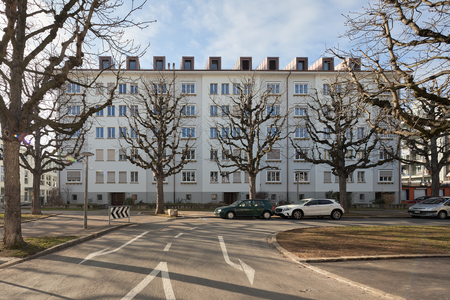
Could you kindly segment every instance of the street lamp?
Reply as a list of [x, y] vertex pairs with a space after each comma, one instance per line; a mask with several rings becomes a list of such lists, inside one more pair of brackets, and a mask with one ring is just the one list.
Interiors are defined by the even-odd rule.
[[85, 168], [85, 184], [84, 203], [84, 223], [83, 228], [86, 229], [87, 229], [87, 202], [88, 184], [88, 158], [89, 156], [93, 156], [94, 154], [90, 152], [82, 152], [81, 155], [85, 157], [86, 157]]
[[298, 171], [296, 171], [294, 172], [296, 181], [297, 189], [297, 194], [296, 203], [299, 199], [299, 175]]

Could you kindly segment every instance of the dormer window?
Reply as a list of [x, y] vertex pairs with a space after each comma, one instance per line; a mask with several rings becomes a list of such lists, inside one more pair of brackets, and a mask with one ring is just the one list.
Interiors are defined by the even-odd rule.
[[109, 60], [102, 60], [102, 69], [106, 69], [110, 67], [110, 63]]
[[269, 60], [269, 70], [276, 70], [276, 60]]
[[191, 70], [191, 60], [185, 60], [185, 62], [184, 69], [187, 70]]
[[304, 67], [304, 61], [298, 61], [297, 64], [297, 70], [302, 70], [306, 69]]
[[331, 62], [327, 61], [326, 60], [323, 64], [323, 70], [331, 70]]
[[212, 60], [211, 63], [211, 70], [218, 70], [219, 62], [218, 60]]
[[156, 69], [159, 70], [163, 70], [163, 65], [164, 67], [163, 60], [156, 60]]
[[250, 64], [249, 60], [243, 60], [242, 63], [242, 70], [250, 70]]
[[106, 69], [111, 68], [112, 64], [112, 61], [110, 56], [101, 56], [103, 57], [99, 57], [99, 68], [102, 69]]
[[131, 70], [135, 70], [136, 68], [136, 60], [130, 60], [129, 63], [129, 69]]

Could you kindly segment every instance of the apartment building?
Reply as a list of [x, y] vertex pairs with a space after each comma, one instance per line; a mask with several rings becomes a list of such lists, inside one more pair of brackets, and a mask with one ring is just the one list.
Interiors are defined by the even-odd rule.
[[[221, 57], [209, 57], [204, 69], [195, 68], [195, 57], [182, 57], [179, 69], [167, 62], [165, 56], [154, 56], [152, 68], [147, 69], [141, 68], [138, 57], [128, 57], [116, 92], [118, 96], [110, 106], [93, 116], [93, 125], [87, 136], [86, 150], [94, 154], [89, 160], [88, 173], [88, 200], [93, 203], [119, 205], [127, 198], [132, 198], [135, 203], [147, 203], [156, 202], [156, 188], [153, 173], [133, 165], [125, 159], [124, 152], [128, 150], [121, 145], [121, 134], [133, 134], [125, 116], [130, 107], [125, 100], [130, 95], [140, 93], [139, 80], [142, 76], [157, 76], [176, 77], [175, 88], [188, 98], [189, 125], [179, 130], [189, 130], [189, 134], [195, 142], [190, 153], [189, 162], [180, 173], [165, 179], [164, 186], [165, 202], [186, 201], [196, 203], [228, 203], [248, 197], [249, 187], [248, 178], [244, 172], [227, 173], [219, 170], [214, 158], [227, 159], [219, 148], [214, 148], [217, 131], [213, 129], [214, 118], [220, 118], [220, 114], [213, 105], [212, 96], [225, 100], [234, 94], [233, 81], [246, 76], [254, 76], [261, 86], [270, 86], [273, 91], [282, 95], [284, 110], [292, 109], [293, 113], [288, 119], [286, 126], [296, 126], [304, 111], [300, 106], [309, 96], [309, 91], [313, 89], [323, 90], [338, 71], [344, 71], [342, 65], [335, 66], [333, 58], [322, 58], [309, 66], [307, 57], [296, 57], [284, 68], [279, 67], [279, 57], [268, 57], [254, 69], [251, 57], [240, 57], [232, 69], [223, 69]], [[332, 176], [329, 166], [308, 164], [298, 158], [288, 138], [274, 145], [276, 155], [267, 155], [265, 160], [277, 168], [260, 172], [256, 179], [257, 192], [266, 193], [272, 202], [293, 201], [298, 197], [322, 197], [327, 191], [338, 191], [338, 179]], [[386, 193], [400, 197], [401, 182], [398, 163], [391, 163], [371, 169], [357, 170], [348, 182], [348, 190], [352, 195], [353, 203], [368, 203]], [[77, 162], [59, 173], [59, 187], [69, 192], [66, 200], [72, 203], [82, 203], [84, 198], [85, 178], [85, 162]], [[82, 70], [83, 74], [95, 75], [102, 71], [96, 81], [98, 87], [113, 87], [116, 80], [114, 71], [104, 69], [115, 65], [111, 57], [99, 57], [99, 70]], [[68, 110], [76, 115], [80, 109], [76, 104], [77, 95], [81, 95], [85, 91], [79, 86], [70, 83], [66, 91], [75, 102]], [[88, 101], [94, 105], [101, 102], [101, 89], [86, 92]], [[298, 143], [307, 140], [308, 134], [297, 131], [291, 135]]]

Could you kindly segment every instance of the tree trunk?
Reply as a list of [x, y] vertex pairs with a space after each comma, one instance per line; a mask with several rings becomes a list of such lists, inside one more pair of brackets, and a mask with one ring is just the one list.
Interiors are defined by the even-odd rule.
[[[37, 130], [35, 136], [34, 162], [33, 183], [33, 193], [32, 202], [31, 215], [41, 215], [40, 190], [40, 177], [42, 176], [41, 167], [41, 154], [40, 143], [41, 135], [39, 130]], [[44, 183], [45, 185], [45, 180]]]
[[19, 151], [20, 145], [19, 141], [4, 130], [3, 133], [4, 141], [3, 148], [4, 156], [4, 170], [5, 194], [4, 198], [5, 206], [5, 210], [3, 234], [3, 239], [4, 247], [10, 249], [17, 248], [21, 248], [25, 243], [22, 237], [21, 228], [21, 217], [20, 194], [20, 183], [19, 160]]
[[430, 141], [430, 165], [428, 169], [428, 170], [431, 174], [431, 196], [435, 197], [439, 196], [440, 180], [439, 175], [441, 167], [439, 164], [438, 158], [439, 154], [437, 148], [437, 138], [433, 137]]
[[164, 195], [163, 186], [164, 176], [160, 175], [157, 175], [156, 178], [156, 185], [157, 199], [156, 210], [156, 214], [164, 214]]
[[348, 209], [347, 192], [347, 175], [343, 174], [340, 174], [339, 179], [339, 200], [341, 205], [343, 206], [345, 213], [348, 213]]
[[256, 174], [250, 174], [249, 172], [249, 199], [256, 199]]

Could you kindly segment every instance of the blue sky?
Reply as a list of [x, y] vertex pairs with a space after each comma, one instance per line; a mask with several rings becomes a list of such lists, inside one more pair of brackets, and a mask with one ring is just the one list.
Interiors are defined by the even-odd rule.
[[154, 1], [150, 0], [136, 16], [136, 20], [158, 20], [143, 31], [135, 29], [128, 30], [127, 36], [142, 44], [150, 43], [149, 49], [141, 60], [141, 68], [152, 68], [152, 56], [166, 56], [166, 62], [174, 63], [178, 69], [182, 56], [195, 56], [195, 69], [203, 69], [209, 56], [222, 56], [222, 69], [231, 69], [240, 56], [251, 56], [253, 60], [253, 69], [257, 67], [267, 56], [280, 57], [280, 68], [284, 68], [295, 56], [308, 57], [310, 65], [322, 56], [327, 47], [339, 47], [344, 50], [348, 45], [348, 41], [338, 36], [345, 32], [344, 18], [349, 12], [362, 11], [362, 7], [368, 4], [363, 0], [280, 0], [276, 1], [260, 0], [192, 0], [188, 1], [178, 0], [166, 0]]

